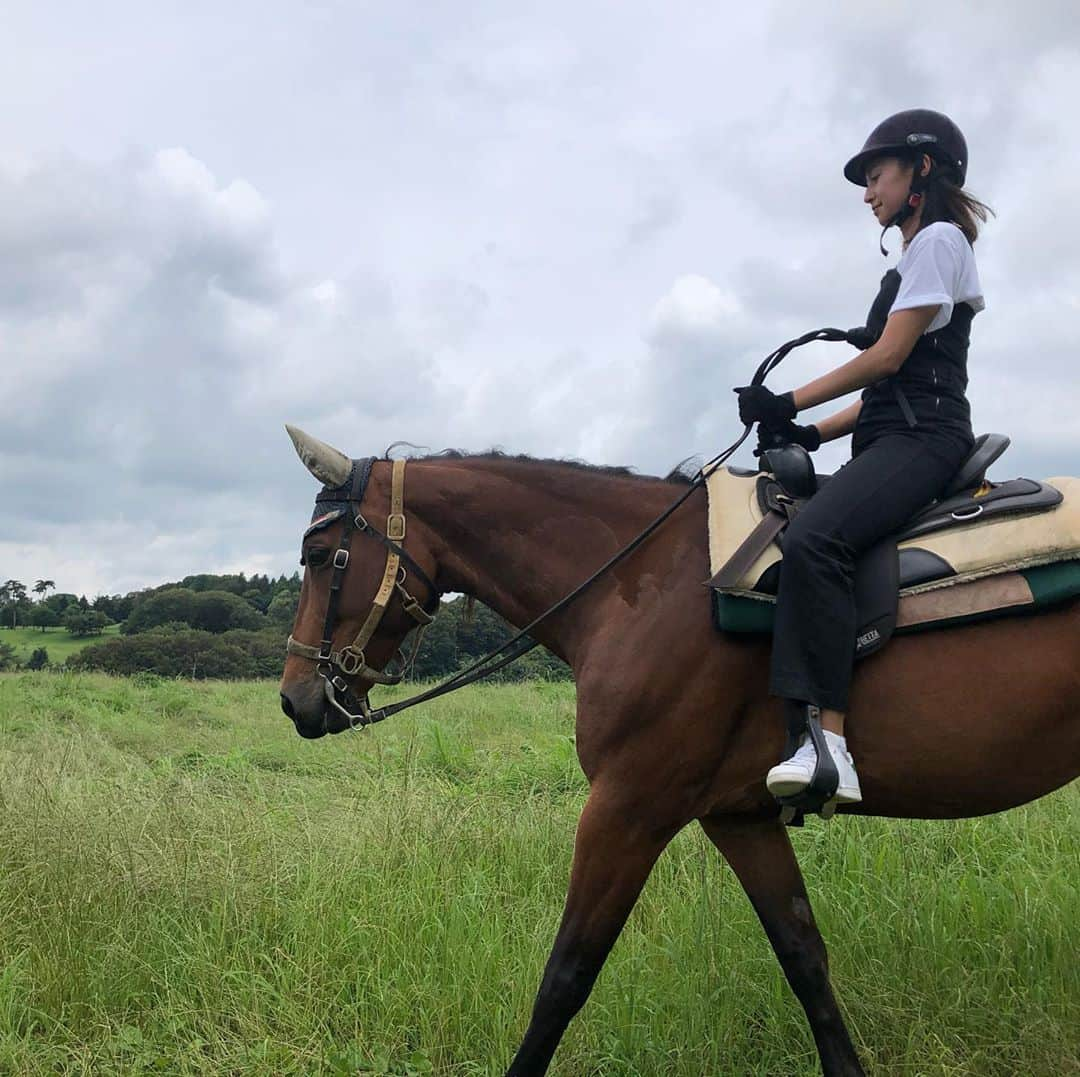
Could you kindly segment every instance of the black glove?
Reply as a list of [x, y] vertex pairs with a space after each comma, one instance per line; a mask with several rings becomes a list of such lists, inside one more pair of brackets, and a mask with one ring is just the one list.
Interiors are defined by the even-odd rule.
[[772, 426], [776, 426], [794, 418], [797, 413], [793, 400], [793, 393], [776, 395], [763, 385], [739, 387], [734, 389], [738, 396], [739, 419], [745, 424], [762, 422]]
[[800, 425], [788, 421], [780, 424], [772, 425], [760, 424], [758, 428], [758, 445], [754, 452], [754, 456], [760, 456], [764, 450], [778, 447], [791, 443], [798, 444], [810, 452], [816, 451], [821, 446], [821, 434], [814, 424]]
[[867, 328], [864, 326], [850, 329], [845, 333], [846, 342], [854, 346], [861, 351], [865, 351], [875, 343], [878, 338]]

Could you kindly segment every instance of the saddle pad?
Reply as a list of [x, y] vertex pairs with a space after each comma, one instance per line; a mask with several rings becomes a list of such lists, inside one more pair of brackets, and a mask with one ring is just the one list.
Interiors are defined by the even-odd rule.
[[[950, 587], [922, 593], [901, 593], [895, 630], [898, 635], [934, 629], [1017, 613], [1032, 613], [1051, 608], [1080, 594], [1080, 560], [1070, 560], [976, 579]], [[776, 605], [772, 596], [755, 594], [753, 598], [713, 590], [714, 620], [718, 630], [735, 633], [767, 634], [773, 631]]]
[[[1080, 478], [1062, 477], [1045, 480], [1063, 494], [1063, 502], [1050, 510], [1028, 516], [1002, 516], [976, 520], [902, 542], [899, 548], [924, 550], [937, 556], [953, 568], [955, 574], [901, 590], [902, 595], [933, 591], [1008, 572], [1080, 558]], [[718, 469], [708, 477], [708, 531], [711, 571], [716, 574], [763, 517], [756, 493], [757, 474]], [[752, 590], [766, 569], [782, 559], [779, 547], [774, 541], [732, 586], [724, 588], [724, 593], [773, 602], [772, 597]]]

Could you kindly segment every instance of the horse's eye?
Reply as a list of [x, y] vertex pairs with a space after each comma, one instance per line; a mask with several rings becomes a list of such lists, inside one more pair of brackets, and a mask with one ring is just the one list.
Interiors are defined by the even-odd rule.
[[301, 564], [305, 564], [313, 568], [320, 568], [328, 563], [330, 556], [330, 552], [327, 548], [319, 547], [315, 547], [307, 550], [301, 559]]

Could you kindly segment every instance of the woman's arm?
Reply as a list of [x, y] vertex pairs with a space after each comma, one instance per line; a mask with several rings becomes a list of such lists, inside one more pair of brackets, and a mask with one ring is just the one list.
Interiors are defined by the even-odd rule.
[[[872, 384], [897, 373], [939, 310], [939, 305], [905, 309], [890, 314], [880, 340], [842, 366], [794, 391], [792, 395], [796, 409], [800, 411], [837, 398]], [[837, 419], [848, 414], [849, 408], [832, 418]], [[838, 436], [851, 431], [845, 430], [833, 436]], [[822, 430], [823, 440], [828, 440]]]
[[834, 440], [852, 433], [863, 404], [862, 400], [858, 399], [853, 404], [821, 421], [814, 424], [819, 432], [822, 443]]

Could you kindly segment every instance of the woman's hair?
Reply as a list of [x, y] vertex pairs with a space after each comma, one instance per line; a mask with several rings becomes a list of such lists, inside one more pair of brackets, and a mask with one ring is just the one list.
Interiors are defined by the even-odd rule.
[[[989, 217], [995, 215], [991, 208], [955, 183], [949, 169], [942, 167], [934, 160], [924, 188], [920, 229], [939, 221], [951, 222], [960, 228], [971, 245], [978, 237], [979, 222], [985, 223]], [[913, 167], [917, 167], [922, 158], [920, 154], [913, 163]]]

